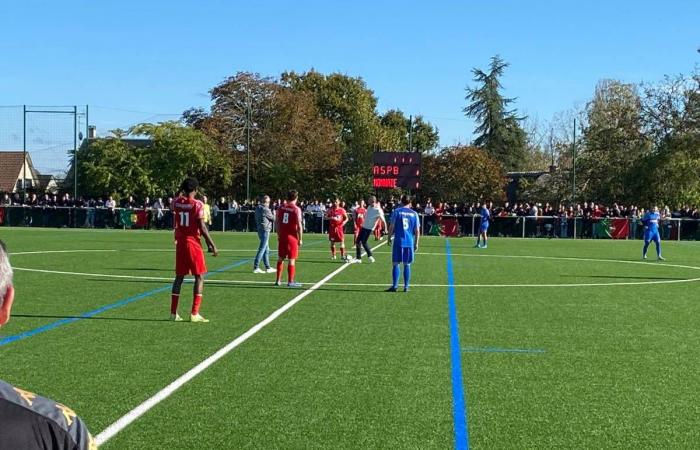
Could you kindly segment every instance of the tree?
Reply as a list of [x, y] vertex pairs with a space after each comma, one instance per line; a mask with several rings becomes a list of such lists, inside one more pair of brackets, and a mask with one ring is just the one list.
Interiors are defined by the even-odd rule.
[[258, 140], [259, 149], [256, 155], [255, 190], [280, 196], [290, 189], [294, 188], [308, 192], [321, 192], [329, 181], [339, 172], [341, 160], [341, 149], [333, 123], [320, 115], [312, 95], [307, 92], [297, 92], [284, 88], [279, 90], [273, 101], [271, 120], [260, 129]]
[[583, 131], [583, 141], [577, 166], [583, 188], [583, 195], [600, 202], [633, 202], [638, 193], [628, 188], [637, 175], [633, 169], [639, 159], [651, 153], [651, 141], [644, 135], [642, 126], [641, 103], [636, 86], [613, 80], [604, 80], [598, 83], [593, 99], [587, 105], [587, 124]]
[[287, 87], [295, 91], [307, 92], [312, 94], [321, 115], [335, 124], [342, 148], [341, 175], [351, 175], [370, 171], [372, 151], [380, 149], [380, 124], [376, 110], [377, 100], [373, 93], [362, 79], [336, 73], [324, 75], [316, 71], [312, 70], [305, 73], [286, 72], [282, 74], [281, 79], [282, 86]]
[[[167, 122], [158, 124], [143, 123], [133, 127], [127, 132], [116, 130], [117, 137], [93, 140], [78, 150], [79, 189], [82, 194], [92, 196], [114, 194], [118, 196], [135, 195], [148, 196], [176, 193], [183, 179], [189, 176], [198, 178], [203, 191], [215, 195], [225, 192], [230, 184], [231, 178], [231, 169], [230, 162], [204, 133], [176, 122]], [[130, 135], [146, 137], [149, 139], [132, 140], [124, 139]]]
[[470, 202], [489, 199], [495, 201], [504, 200], [504, 189], [507, 183], [503, 169], [500, 163], [491, 157], [485, 150], [470, 146], [455, 146], [446, 148], [435, 154], [430, 154], [423, 157], [423, 166], [422, 195], [449, 201], [463, 201]]
[[[89, 145], [82, 146], [78, 151], [78, 168], [79, 192], [86, 196], [100, 197], [107, 195], [123, 195], [129, 193], [143, 193], [149, 195], [153, 193], [154, 189], [147, 161], [147, 152], [142, 148], [138, 148], [130, 145], [120, 137], [111, 137], [104, 139], [92, 140]], [[116, 136], [122, 136], [126, 134], [117, 130]]]
[[189, 176], [197, 178], [203, 191], [216, 195], [226, 191], [231, 182], [232, 174], [231, 162], [226, 156], [203, 132], [183, 125], [177, 122], [165, 122], [157, 124], [146, 123], [137, 125], [130, 129], [130, 134], [148, 137], [151, 142], [145, 150], [143, 161], [143, 168], [149, 173], [152, 186], [152, 195], [155, 191], [171, 193], [177, 192], [183, 179]]
[[[290, 189], [303, 186], [303, 190], [314, 192], [322, 189], [326, 180], [340, 171], [341, 150], [336, 125], [319, 111], [314, 93], [303, 90], [295, 90], [272, 79], [249, 73], [242, 72], [228, 79], [211, 90], [213, 105], [210, 112], [199, 109], [188, 110], [182, 115], [186, 122], [203, 131], [217, 143], [219, 149], [228, 155], [236, 174], [233, 180], [233, 192], [239, 195], [246, 192], [247, 157], [250, 156], [251, 180], [251, 194], [264, 193], [280, 196]], [[250, 155], [247, 150], [250, 143]]]
[[501, 93], [502, 87], [500, 80], [508, 64], [497, 55], [492, 57], [488, 73], [476, 68], [472, 69], [474, 81], [478, 85], [474, 88], [468, 87], [466, 99], [469, 103], [463, 110], [465, 115], [477, 121], [475, 146], [485, 149], [488, 154], [500, 162], [507, 171], [517, 170], [522, 165], [526, 155], [526, 135], [520, 124], [522, 117], [518, 117], [515, 110], [507, 109], [516, 99], [503, 97]]
[[646, 134], [655, 145], [653, 151], [641, 158], [633, 169], [636, 176], [632, 187], [645, 205], [664, 204], [676, 207], [687, 205], [700, 204], [700, 74], [697, 69], [691, 76], [666, 77], [661, 83], [654, 85], [643, 85], [642, 118]]
[[[439, 136], [437, 128], [425, 121], [422, 116], [416, 116], [412, 122], [399, 110], [392, 109], [383, 114], [380, 118], [382, 137], [380, 138], [382, 150], [399, 151], [407, 150], [425, 153], [434, 150], [439, 143]], [[410, 139], [412, 148], [409, 148], [409, 134], [411, 135]]]
[[280, 89], [279, 84], [272, 78], [249, 72], [238, 72], [236, 75], [229, 77], [210, 91], [212, 103], [209, 113], [200, 108], [187, 110], [183, 114], [183, 120], [189, 125], [203, 132], [214, 141], [219, 149], [230, 161], [233, 172], [233, 178], [229, 189], [239, 196], [245, 196], [246, 191], [248, 156], [251, 160], [251, 182], [255, 184], [256, 155], [260, 149], [258, 142], [260, 131], [269, 125], [274, 115], [274, 99]]

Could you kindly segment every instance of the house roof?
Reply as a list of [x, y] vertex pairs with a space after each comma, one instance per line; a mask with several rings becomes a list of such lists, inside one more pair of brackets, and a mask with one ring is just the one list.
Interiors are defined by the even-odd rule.
[[[0, 151], [0, 192], [13, 192], [15, 188], [18, 178], [20, 177], [24, 159], [24, 151]], [[29, 153], [26, 154], [29, 169], [27, 174], [27, 179], [37, 180], [39, 175], [37, 171], [34, 167]]]
[[14, 190], [18, 177], [23, 165], [24, 157], [23, 152], [9, 151], [0, 152], [0, 191], [11, 192]]

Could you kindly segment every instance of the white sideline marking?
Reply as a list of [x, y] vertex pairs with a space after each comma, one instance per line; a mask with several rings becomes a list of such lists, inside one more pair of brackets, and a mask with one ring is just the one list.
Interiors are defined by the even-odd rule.
[[[653, 280], [654, 277], [650, 276], [650, 281], [620, 282], [592, 283], [536, 284], [457, 284], [453, 285], [443, 284], [411, 284], [411, 287], [439, 288], [452, 286], [456, 288], [464, 288], [468, 287], [479, 288], [503, 288], [526, 287], [561, 287], [610, 286], [628, 286], [643, 285], [666, 284], [687, 283], [700, 281], [700, 278], [689, 278], [677, 280]], [[91, 273], [73, 272], [14, 267], [14, 271], [22, 271], [102, 278], [111, 278], [153, 281], [172, 281], [172, 277], [156, 277]], [[203, 283], [211, 285], [231, 284], [236, 285], [273, 285], [273, 281], [247, 280], [224, 280], [208, 279]], [[387, 284], [371, 283], [336, 283], [328, 282], [326, 286], [352, 286], [385, 287]], [[674, 267], [694, 269], [698, 270], [699, 268], [691, 266], [663, 265], [667, 267]], [[302, 283], [302, 285], [311, 285], [314, 283]], [[187, 277], [186, 282], [190, 282], [193, 280]]]
[[[97, 435], [95, 439], [98, 446], [102, 445], [155, 406], [188, 382], [243, 343], [296, 304], [323, 285], [352, 264], [346, 263], [341, 266], [279, 308], [262, 321], [260, 322], [178, 378], [160, 391], [130, 411]], [[379, 245], [371, 249], [375, 250]]]

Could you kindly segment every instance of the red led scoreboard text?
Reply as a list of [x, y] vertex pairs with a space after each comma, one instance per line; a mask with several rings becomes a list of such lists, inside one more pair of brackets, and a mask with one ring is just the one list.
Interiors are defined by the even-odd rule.
[[395, 188], [420, 189], [421, 153], [405, 152], [375, 152], [373, 156], [373, 184], [374, 188], [386, 188], [390, 189]]

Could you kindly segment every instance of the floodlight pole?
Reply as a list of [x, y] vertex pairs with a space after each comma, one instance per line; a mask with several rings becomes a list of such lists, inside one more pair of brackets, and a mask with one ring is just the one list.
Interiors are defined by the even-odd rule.
[[27, 109], [26, 105], [23, 105], [23, 164], [22, 187], [22, 191], [26, 193], [26, 165], [27, 154], [26, 131], [26, 119]]
[[572, 205], [576, 204], [576, 121], [575, 117], [573, 122], [574, 126], [573, 132], [572, 155], [573, 175], [572, 180]]
[[74, 147], [74, 159], [73, 163], [74, 173], [74, 191], [73, 202], [76, 202], [77, 198], [77, 183], [78, 177], [77, 172], [78, 174], [78, 159], [77, 150], [78, 152], [77, 143], [77, 105], [73, 105], [74, 125], [73, 139]]
[[246, 187], [246, 201], [250, 200], [250, 161], [251, 157], [250, 146], [250, 132], [251, 112], [250, 97], [248, 97], [246, 108], [246, 136], [247, 142], [246, 146], [247, 154], [247, 164]]
[[413, 151], [412, 141], [413, 131], [413, 126], [412, 115], [410, 115], [409, 118], [409, 128], [408, 147], [408, 151], [411, 152]]

